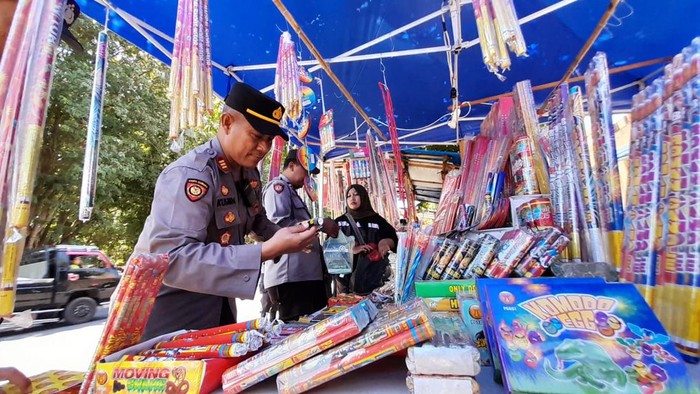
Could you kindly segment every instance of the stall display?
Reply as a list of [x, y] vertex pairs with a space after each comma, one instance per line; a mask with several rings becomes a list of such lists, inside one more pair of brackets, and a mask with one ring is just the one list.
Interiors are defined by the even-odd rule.
[[700, 358], [700, 330], [698, 297], [700, 284], [700, 261], [696, 239], [692, 236], [698, 220], [696, 197], [699, 171], [694, 165], [700, 156], [697, 144], [687, 143], [698, 138], [700, 119], [700, 108], [696, 97], [700, 81], [700, 38], [696, 38], [682, 53], [675, 56], [672, 63], [665, 67], [665, 73], [634, 97], [632, 113], [632, 143], [630, 147], [630, 159], [635, 170], [631, 171], [628, 189], [628, 211], [625, 217], [625, 253], [620, 275], [622, 279], [636, 284], [670, 334], [681, 354], [688, 361], [697, 363]]
[[322, 155], [334, 149], [336, 144], [335, 134], [334, 130], [333, 113], [333, 108], [324, 113], [321, 117], [319, 124], [319, 131], [321, 142], [321, 151]]
[[505, 280], [478, 282], [482, 308], [492, 325], [492, 353], [498, 353], [504, 382], [509, 392], [532, 393], [582, 393], [615, 391], [628, 393], [649, 392], [690, 393], [694, 385], [670, 338], [636, 289], [633, 284], [583, 283], [568, 279], [521, 283]]
[[285, 30], [280, 37], [276, 71], [275, 75], [274, 94], [276, 100], [284, 106], [285, 111], [282, 117], [282, 122], [288, 121], [294, 125], [302, 118], [302, 99], [300, 75], [299, 72], [300, 68], [297, 62], [297, 57], [294, 43], [289, 32]]
[[96, 364], [105, 357], [120, 350], [124, 349], [140, 342], [142, 334], [148, 320], [155, 299], [168, 267], [168, 255], [149, 255], [141, 254], [131, 259], [122, 278], [115, 295], [114, 302], [96, 349], [89, 368], [80, 390], [81, 394], [92, 392], [95, 380], [95, 372]]
[[[66, 393], [77, 392], [84, 378], [85, 373], [79, 372], [51, 370], [29, 378], [34, 392], [45, 394]], [[0, 385], [0, 394], [22, 394], [19, 388], [10, 383]]]
[[479, 0], [474, 2], [474, 10], [483, 60], [489, 71], [495, 74], [501, 79], [506, 79], [498, 73], [499, 67], [501, 72], [510, 69], [511, 62], [508, 49], [519, 57], [527, 56], [525, 43], [513, 2], [509, 0]]
[[377, 315], [377, 320], [369, 326], [364, 334], [353, 340], [316, 356], [280, 374], [277, 378], [278, 391], [283, 394], [304, 392], [387, 356], [429, 339], [435, 335], [435, 329], [426, 306], [422, 303], [414, 303], [404, 308], [392, 311], [384, 311]]
[[252, 386], [309, 358], [356, 336], [373, 320], [377, 313], [376, 308], [370, 301], [363, 301], [314, 325], [297, 334], [288, 337], [274, 346], [261, 352], [249, 359], [226, 371], [222, 378], [224, 393], [238, 393]]

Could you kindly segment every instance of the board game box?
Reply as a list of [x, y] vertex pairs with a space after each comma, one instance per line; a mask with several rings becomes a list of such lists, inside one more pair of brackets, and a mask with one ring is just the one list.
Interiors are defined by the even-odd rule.
[[478, 281], [477, 286], [481, 297], [483, 313], [488, 313], [491, 326], [490, 349], [498, 355], [505, 385], [511, 393], [639, 393], [644, 394], [667, 393], [697, 393], [696, 389], [681, 358], [663, 327], [633, 284], [611, 284], [598, 281], [582, 283], [580, 279], [552, 279], [536, 281], [498, 280]]

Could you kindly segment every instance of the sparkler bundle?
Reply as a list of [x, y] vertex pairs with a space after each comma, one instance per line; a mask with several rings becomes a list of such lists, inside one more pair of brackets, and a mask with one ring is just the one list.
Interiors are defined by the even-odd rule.
[[213, 98], [211, 69], [212, 65], [211, 56], [208, 0], [179, 0], [178, 4], [174, 44], [168, 93], [171, 100], [170, 130], [169, 137], [173, 142], [172, 149], [178, 151], [182, 147], [176, 141], [180, 135], [180, 131], [197, 127], [202, 123], [202, 115], [212, 112], [213, 106]]
[[511, 62], [508, 49], [519, 57], [526, 56], [526, 46], [512, 0], [474, 0], [473, 4], [483, 60], [489, 71], [502, 78], [498, 73], [499, 67], [502, 72], [510, 68]]

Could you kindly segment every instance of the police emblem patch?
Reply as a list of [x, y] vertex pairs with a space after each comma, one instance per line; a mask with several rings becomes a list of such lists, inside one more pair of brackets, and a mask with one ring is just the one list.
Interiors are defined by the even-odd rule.
[[273, 118], [279, 121], [281, 119], [283, 112], [283, 111], [282, 107], [280, 107], [275, 110], [274, 110], [272, 114]]
[[230, 231], [229, 233], [228, 231], [222, 234], [220, 238], [220, 244], [224, 246], [225, 246], [229, 245], [231, 237]]
[[224, 221], [227, 223], [232, 223], [234, 222], [236, 217], [234, 213], [232, 211], [228, 211], [225, 215], [224, 217]]
[[273, 188], [274, 188], [274, 191], [278, 193], [278, 194], [283, 192], [284, 188], [284, 186], [283, 185], [278, 183], [279, 184], [275, 184]]
[[209, 186], [207, 183], [198, 179], [190, 178], [186, 180], [185, 188], [185, 192], [186, 196], [190, 201], [195, 202], [199, 200], [204, 197], [207, 193]]
[[229, 188], [224, 185], [221, 185], [221, 192], [223, 196], [228, 196], [229, 192], [230, 192]]

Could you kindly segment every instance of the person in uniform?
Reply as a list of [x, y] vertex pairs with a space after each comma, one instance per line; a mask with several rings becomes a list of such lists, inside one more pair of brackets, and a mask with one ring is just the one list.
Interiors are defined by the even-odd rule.
[[[315, 240], [309, 253], [295, 253], [284, 255], [277, 262], [269, 261], [265, 262], [263, 270], [263, 280], [270, 302], [279, 313], [279, 319], [285, 321], [293, 321], [304, 315], [312, 313], [326, 306], [329, 295], [327, 289], [327, 271], [322, 255], [319, 241]], [[273, 222], [283, 227], [292, 226], [311, 219], [311, 215], [304, 201], [296, 191], [302, 187], [309, 173], [298, 156], [298, 150], [292, 148], [285, 159], [282, 174], [269, 182], [263, 190], [264, 205], [268, 218]], [[338, 237], [338, 226], [332, 219], [325, 219], [321, 224], [324, 231], [332, 237]], [[315, 168], [311, 173], [318, 174], [319, 170]]]
[[[181, 329], [204, 329], [236, 322], [235, 298], [250, 299], [254, 297], [261, 266], [261, 262], [308, 249], [317, 238], [317, 229], [300, 226], [282, 228], [268, 220], [260, 199], [261, 193], [260, 175], [256, 168], [257, 163], [269, 152], [273, 138], [278, 135], [288, 140], [286, 133], [278, 125], [285, 111], [281, 104], [246, 84], [238, 83], [233, 86], [226, 99], [217, 134], [214, 138], [194, 149], [165, 168], [156, 182], [152, 207], [134, 251], [134, 255], [144, 253], [168, 253], [169, 267], [156, 299], [142, 338], [144, 340]], [[244, 237], [251, 231], [260, 236], [265, 242], [245, 245]]]

